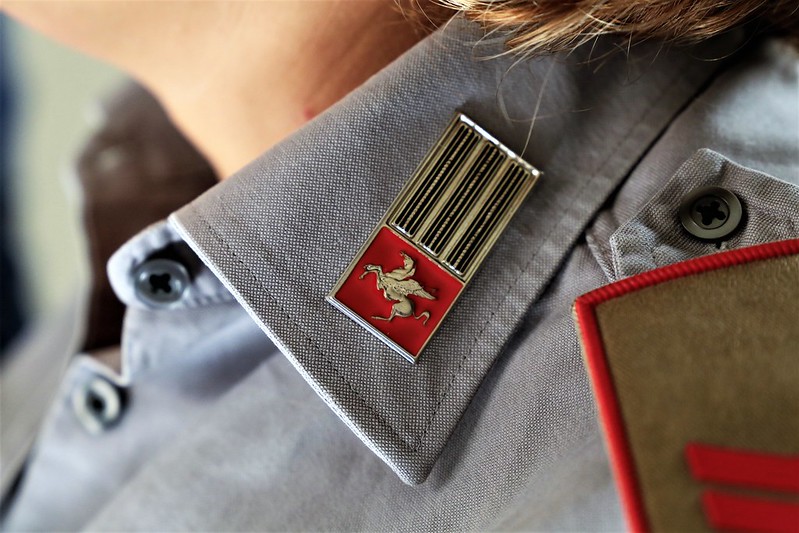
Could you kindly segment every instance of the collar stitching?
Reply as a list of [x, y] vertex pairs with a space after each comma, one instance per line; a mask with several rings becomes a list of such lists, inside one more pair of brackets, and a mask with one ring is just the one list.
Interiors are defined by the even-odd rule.
[[418, 438], [414, 440], [418, 442], [414, 446], [405, 438], [372, 406], [363, 398], [355, 387], [342, 373], [329, 356], [318, 345], [299, 323], [290, 315], [282, 304], [272, 294], [249, 266], [245, 263], [225, 240], [212, 226], [203, 214], [198, 214], [208, 229], [230, 253], [236, 261], [243, 267], [256, 283], [261, 290], [278, 306], [283, 314], [298, 330], [302, 331], [305, 337], [306, 344], [310, 344], [324, 359], [327, 364], [355, 395], [360, 402], [377, 417], [379, 421], [383, 424], [413, 452], [417, 452], [420, 442]]

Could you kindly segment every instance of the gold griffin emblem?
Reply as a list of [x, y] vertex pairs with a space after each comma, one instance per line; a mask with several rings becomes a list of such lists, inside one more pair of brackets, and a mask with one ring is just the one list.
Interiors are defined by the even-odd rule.
[[395, 302], [388, 317], [377, 316], [373, 315], [372, 319], [390, 321], [397, 317], [403, 318], [412, 317], [418, 320], [422, 318], [425, 326], [430, 317], [429, 311], [424, 311], [418, 315], [414, 315], [415, 307], [413, 301], [408, 297], [412, 295], [430, 300], [437, 299], [424, 289], [420, 283], [412, 278], [415, 272], [415, 261], [404, 252], [400, 252], [403, 258], [403, 266], [385, 274], [381, 265], [368, 264], [364, 266], [364, 271], [358, 279], [363, 279], [372, 272], [376, 277], [376, 288], [382, 292], [386, 300]]

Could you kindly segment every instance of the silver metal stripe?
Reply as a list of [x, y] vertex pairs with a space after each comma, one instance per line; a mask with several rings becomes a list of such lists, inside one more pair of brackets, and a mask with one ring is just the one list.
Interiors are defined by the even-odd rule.
[[418, 233], [452, 183], [473, 154], [474, 149], [480, 142], [480, 137], [475, 132], [464, 126], [460, 126], [451, 143], [433, 164], [429, 171], [421, 173], [415, 181], [412, 193], [408, 195], [408, 200], [398, 210], [399, 214], [394, 220], [393, 224], [404, 233], [411, 237]]
[[458, 185], [442, 208], [426, 233], [420, 237], [419, 242], [435, 255], [439, 254], [447, 245], [462, 223], [464, 219], [468, 217], [471, 211], [480, 207], [477, 202], [485, 189], [490, 185], [493, 173], [503, 158], [501, 153], [490, 144], [486, 143], [483, 147], [477, 159]]
[[524, 171], [514, 164], [505, 174], [500, 181], [495, 182], [495, 186], [481, 205], [482, 210], [463, 233], [458, 242], [446, 256], [441, 258], [443, 262], [461, 274], [465, 275], [483, 258], [483, 248], [489, 248], [495, 239], [504, 227], [503, 221], [508, 214], [512, 214], [510, 208], [522, 188], [524, 181]]
[[[471, 149], [456, 171], [453, 168], [453, 176], [448, 181], [448, 185], [438, 197], [437, 200], [426, 213], [414, 234], [414, 237], [424, 235], [427, 233], [437, 217], [459, 186], [470, 172], [479, 156], [485, 143], [476, 133], [471, 132], [478, 141]], [[420, 242], [417, 237], [416, 242]]]
[[437, 144], [423, 161], [386, 216], [387, 223], [464, 282], [469, 280], [539, 176], [539, 172], [464, 115], [458, 115], [450, 123]]

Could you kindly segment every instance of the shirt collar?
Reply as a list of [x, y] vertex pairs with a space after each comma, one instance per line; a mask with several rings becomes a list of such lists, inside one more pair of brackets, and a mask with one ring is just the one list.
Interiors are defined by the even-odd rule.
[[[724, 56], [738, 36], [730, 36], [689, 51], [665, 49], [657, 42], [626, 53], [614, 52], [610, 39], [571, 53], [524, 60], [504, 54], [500, 44], [480, 40], [485, 36], [475, 25], [456, 18], [315, 120], [233, 176], [172, 215], [171, 224], [232, 293], [334, 412], [407, 483], [422, 483], [481, 382], [528, 309], [540, 295], [588, 221], [677, 114], [719, 69], [721, 62], [706, 60]], [[327, 294], [432, 144], [457, 110], [466, 114], [545, 173], [416, 365], [411, 365], [324, 301]]]

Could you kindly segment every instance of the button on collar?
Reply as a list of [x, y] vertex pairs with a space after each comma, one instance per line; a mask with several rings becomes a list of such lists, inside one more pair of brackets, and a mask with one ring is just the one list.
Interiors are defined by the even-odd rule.
[[100, 434], [118, 422], [123, 412], [123, 391], [106, 379], [99, 377], [94, 377], [85, 385], [76, 389], [71, 396], [71, 401], [74, 414], [84, 429], [92, 435]]
[[180, 301], [189, 284], [189, 275], [187, 269], [180, 263], [174, 260], [166, 259], [151, 259], [141, 264], [133, 273], [133, 281], [136, 294], [140, 301], [151, 307], [158, 308], [166, 308]]
[[743, 218], [743, 207], [737, 196], [727, 189], [719, 187], [705, 187], [693, 190], [682, 201], [679, 212], [680, 221], [683, 227], [693, 236], [703, 240], [719, 240], [725, 238], [738, 228]]

